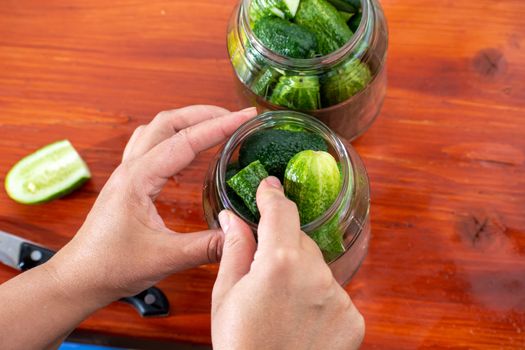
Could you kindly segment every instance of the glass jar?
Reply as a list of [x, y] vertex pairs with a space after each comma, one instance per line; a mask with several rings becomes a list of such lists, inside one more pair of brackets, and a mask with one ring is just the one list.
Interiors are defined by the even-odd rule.
[[386, 57], [388, 41], [387, 24], [381, 7], [377, 0], [361, 0], [361, 10], [362, 18], [352, 38], [339, 49], [325, 56], [303, 59], [295, 59], [282, 56], [266, 48], [254, 34], [250, 26], [249, 9], [252, 0], [241, 0], [234, 10], [229, 22], [227, 39], [229, 56], [235, 73], [237, 89], [243, 106], [252, 105], [258, 107], [259, 111], [286, 109], [303, 111], [320, 119], [337, 133], [350, 141], [361, 135], [373, 122], [381, 109], [386, 91]]
[[324, 124], [312, 117], [298, 112], [288, 111], [271, 111], [262, 114], [242, 125], [231, 137], [211, 162], [204, 184], [203, 195], [203, 203], [205, 216], [210, 228], [219, 228], [218, 215], [222, 209], [228, 209], [234, 212], [250, 226], [256, 235], [257, 229], [257, 224], [247, 218], [233, 206], [227, 195], [226, 172], [229, 165], [237, 161], [239, 147], [247, 137], [261, 130], [280, 127], [293, 128], [297, 127], [322, 136], [329, 146], [330, 152], [340, 164], [343, 183], [338, 197], [329, 209], [315, 220], [301, 227], [306, 234], [314, 235], [324, 230], [335, 230], [343, 236], [344, 253], [329, 258], [325, 257], [337, 281], [344, 286], [359, 268], [367, 252], [370, 233], [369, 211], [370, 205], [369, 180], [363, 162], [348, 142], [338, 136]]

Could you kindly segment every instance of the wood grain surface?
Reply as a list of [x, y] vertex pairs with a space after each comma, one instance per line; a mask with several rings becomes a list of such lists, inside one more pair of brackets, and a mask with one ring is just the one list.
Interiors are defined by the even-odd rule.
[[[354, 144], [368, 168], [372, 186], [372, 238], [369, 255], [347, 290], [368, 322], [364, 349], [525, 349], [525, 25], [525, 2], [521, 0], [435, 1], [413, 0], [382, 0], [391, 30], [388, 66], [389, 88], [382, 114], [368, 132]], [[108, 176], [118, 164], [124, 145], [134, 128], [148, 121], [159, 111], [197, 103], [218, 104], [232, 109], [239, 108], [225, 46], [226, 23], [236, 0], [115, 0], [110, 2], [98, 0], [2, 0], [0, 7], [0, 182], [17, 159], [54, 140], [69, 138], [93, 170], [93, 180], [71, 196], [45, 205], [28, 207], [14, 203], [0, 189], [0, 227], [58, 250], [75, 234]], [[141, 320], [130, 307], [116, 304], [98, 312], [79, 326], [81, 330], [98, 334], [202, 343], [210, 343], [210, 297], [217, 266], [206, 266], [170, 277], [159, 284], [172, 303], [172, 315], [166, 319]], [[168, 185], [157, 205], [170, 228], [186, 231], [205, 229], [200, 188], [213, 150], [202, 154], [197, 161]], [[15, 276], [14, 270], [0, 266], [0, 282]]]

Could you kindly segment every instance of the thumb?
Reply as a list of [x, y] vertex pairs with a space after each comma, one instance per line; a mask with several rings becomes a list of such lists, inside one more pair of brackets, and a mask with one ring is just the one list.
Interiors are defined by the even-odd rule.
[[213, 298], [214, 302], [220, 301], [229, 290], [244, 276], [248, 273], [256, 250], [256, 243], [252, 231], [248, 225], [231, 212], [227, 210], [223, 210], [219, 215], [219, 220], [225, 235], [221, 261], [217, 278], [213, 291]]

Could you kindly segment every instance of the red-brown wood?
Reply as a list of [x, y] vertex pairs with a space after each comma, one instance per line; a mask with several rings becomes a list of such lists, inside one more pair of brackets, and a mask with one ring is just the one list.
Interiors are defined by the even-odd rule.
[[[368, 258], [347, 289], [368, 322], [364, 349], [454, 348], [459, 349], [525, 349], [525, 25], [525, 1], [463, 0], [453, 1], [383, 0], [390, 27], [389, 88], [382, 114], [370, 130], [354, 144], [367, 165], [372, 185], [372, 239]], [[69, 138], [93, 170], [93, 181], [72, 196], [44, 205], [31, 207], [15, 204], [0, 190], [0, 228], [58, 249], [73, 236], [112, 170], [116, 167], [128, 137], [136, 126], [147, 122], [160, 110], [198, 103], [218, 104], [230, 108], [238, 107], [225, 46], [226, 23], [236, 0], [68, 1], [7, 0], [0, 7], [0, 182], [14, 162], [29, 152], [54, 140]], [[217, 267], [207, 266], [170, 277], [159, 284], [172, 303], [172, 314], [168, 319], [142, 320], [128, 306], [115, 304], [97, 313], [79, 327], [84, 330], [115, 335], [206, 343], [210, 342], [210, 295]], [[157, 205], [169, 227], [186, 232], [205, 228], [200, 200], [202, 183], [209, 159], [214, 151], [208, 151], [167, 186]], [[1, 282], [16, 275], [8, 268], [0, 267]]]

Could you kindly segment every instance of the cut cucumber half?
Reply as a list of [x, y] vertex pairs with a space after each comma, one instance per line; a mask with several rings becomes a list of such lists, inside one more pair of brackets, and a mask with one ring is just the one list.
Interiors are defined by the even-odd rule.
[[10, 198], [20, 203], [27, 204], [36, 204], [46, 202], [65, 195], [76, 189], [91, 178], [91, 174], [87, 166], [80, 156], [68, 140], [63, 140], [48, 145], [27, 156], [14, 165], [7, 175], [5, 182], [5, 188]]

